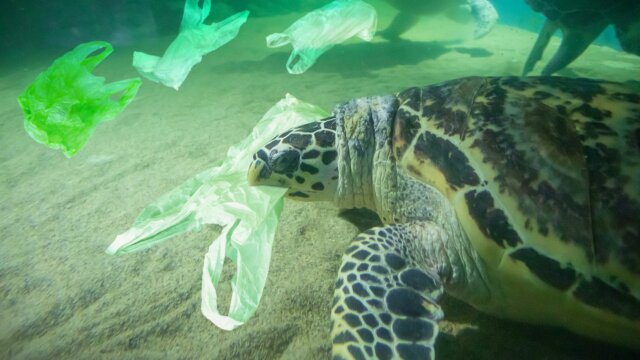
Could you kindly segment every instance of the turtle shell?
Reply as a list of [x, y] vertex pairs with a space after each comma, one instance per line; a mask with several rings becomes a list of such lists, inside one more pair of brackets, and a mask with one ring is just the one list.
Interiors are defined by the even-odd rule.
[[569, 292], [582, 303], [640, 322], [640, 112], [640, 95], [625, 86], [611, 82], [553, 77], [529, 78], [506, 77], [502, 78], [466, 78], [426, 87], [409, 89], [397, 95], [400, 103], [394, 127], [393, 149], [397, 164], [414, 177], [438, 189], [449, 199], [470, 242], [489, 268], [509, 273], [508, 263], [520, 264], [536, 282], [564, 293]]

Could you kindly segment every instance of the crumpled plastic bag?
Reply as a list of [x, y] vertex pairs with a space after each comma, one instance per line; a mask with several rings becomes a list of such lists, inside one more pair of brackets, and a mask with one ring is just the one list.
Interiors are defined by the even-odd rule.
[[271, 48], [280, 47], [290, 43], [294, 48], [285, 66], [290, 74], [301, 74], [310, 68], [322, 54], [335, 45], [352, 37], [357, 36], [366, 41], [371, 41], [375, 33], [377, 22], [377, 13], [372, 6], [363, 1], [357, 0], [336, 0], [306, 15], [298, 20], [282, 33], [274, 33], [266, 37], [267, 46]]
[[65, 155], [70, 158], [83, 148], [99, 123], [113, 119], [131, 102], [136, 95], [141, 83], [139, 77], [113, 82], [105, 85], [103, 77], [95, 76], [90, 72], [113, 51], [111, 44], [101, 41], [95, 41], [81, 44], [54, 61], [48, 69], [38, 75], [33, 83], [17, 98], [25, 116], [24, 126], [27, 133], [36, 141], [54, 149], [61, 149]]
[[[226, 225], [220, 235], [211, 245], [205, 258], [202, 276], [202, 298], [201, 311], [209, 320], [222, 329], [231, 330], [241, 325], [251, 317], [259, 304], [269, 268], [272, 245], [286, 189], [266, 186], [249, 186], [247, 178], [247, 171], [253, 155], [257, 150], [274, 137], [290, 128], [328, 116], [326, 112], [312, 105], [301, 102], [288, 94], [285, 98], [270, 109], [255, 127], [251, 135], [238, 144], [229, 149], [226, 160], [219, 165], [199, 174], [146, 207], [138, 217], [131, 229], [119, 235], [106, 251], [110, 254], [121, 254], [144, 249], [168, 238], [189, 231], [199, 231], [204, 224]], [[226, 255], [236, 264], [236, 274], [232, 280], [232, 296], [227, 317], [219, 313], [216, 290]]]
[[479, 39], [488, 34], [493, 28], [498, 20], [499, 16], [497, 11], [490, 1], [486, 0], [470, 0], [468, 1], [471, 12], [476, 22], [476, 25], [474, 31], [474, 38]]
[[201, 62], [203, 56], [217, 49], [236, 37], [241, 27], [246, 21], [249, 15], [249, 11], [243, 11], [235, 14], [220, 22], [207, 25], [203, 24], [210, 12], [211, 6], [211, 0], [204, 0], [202, 9], [198, 4], [198, 0], [186, 0], [184, 11], [179, 34], [166, 50], [162, 58], [140, 52], [134, 52], [133, 59], [133, 65], [140, 74], [152, 81], [161, 83], [178, 90], [181, 85], [188, 75], [193, 66]]

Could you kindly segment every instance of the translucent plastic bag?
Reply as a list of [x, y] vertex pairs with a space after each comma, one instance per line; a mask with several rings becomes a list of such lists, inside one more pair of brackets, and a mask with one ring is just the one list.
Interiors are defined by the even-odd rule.
[[474, 38], [479, 39], [485, 36], [492, 30], [496, 23], [499, 16], [497, 11], [491, 2], [487, 0], [467, 0], [472, 14], [476, 22], [476, 25], [474, 31]]
[[298, 20], [282, 33], [276, 33], [269, 35], [266, 39], [268, 48], [282, 47], [290, 42], [294, 48], [286, 64], [288, 72], [292, 74], [301, 74], [310, 68], [321, 55], [335, 45], [352, 37], [357, 36], [366, 41], [371, 41], [375, 33], [377, 22], [377, 15], [375, 10], [371, 5], [359, 0], [336, 0], [323, 7], [308, 14]]
[[24, 126], [27, 133], [36, 141], [52, 148], [61, 150], [69, 158], [76, 154], [86, 143], [99, 123], [113, 119], [134, 99], [142, 80], [135, 78], [104, 84], [105, 78], [95, 76], [90, 72], [114, 50], [110, 43], [99, 41], [81, 44], [54, 61], [47, 70], [39, 74], [33, 83], [17, 98], [25, 116]]
[[[287, 129], [328, 116], [326, 112], [316, 107], [299, 101], [288, 94], [284, 99], [271, 108], [246, 139], [229, 149], [226, 160], [219, 165], [201, 173], [147, 206], [135, 221], [133, 227], [117, 237], [107, 250], [109, 254], [121, 254], [144, 249], [168, 238], [189, 231], [199, 231], [204, 224], [226, 225], [218, 238], [213, 242], [205, 256], [202, 278], [202, 313], [219, 328], [230, 330], [241, 325], [251, 317], [259, 304], [269, 268], [272, 244], [283, 203], [283, 196], [287, 189], [272, 187], [255, 187], [248, 184], [247, 171], [254, 153], [267, 142]], [[230, 258], [237, 266], [236, 274], [232, 280], [232, 297], [227, 317], [219, 313], [216, 290], [220, 278], [225, 256]]]
[[185, 6], [179, 34], [166, 50], [162, 58], [140, 52], [134, 52], [133, 59], [133, 65], [140, 74], [153, 81], [158, 82], [178, 90], [181, 85], [188, 75], [192, 68], [202, 60], [202, 56], [212, 52], [236, 37], [240, 28], [246, 21], [249, 15], [248, 11], [239, 12], [220, 22], [207, 25], [203, 24], [210, 12], [211, 0], [204, 0], [202, 9], [198, 5], [198, 0], [187, 0]]

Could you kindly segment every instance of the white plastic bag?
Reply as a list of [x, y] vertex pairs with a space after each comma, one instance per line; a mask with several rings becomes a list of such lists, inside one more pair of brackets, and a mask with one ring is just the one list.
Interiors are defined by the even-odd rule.
[[361, 0], [336, 0], [306, 15], [298, 20], [282, 33], [274, 33], [266, 37], [267, 46], [271, 48], [280, 47], [290, 43], [294, 48], [286, 64], [288, 72], [292, 74], [301, 74], [310, 68], [321, 55], [335, 45], [355, 36], [367, 41], [371, 41], [375, 33], [377, 22], [377, 13], [372, 6]]
[[[231, 330], [247, 321], [254, 313], [259, 303], [268, 273], [273, 240], [283, 203], [284, 188], [249, 186], [247, 179], [247, 171], [253, 155], [261, 147], [274, 137], [289, 129], [328, 116], [326, 112], [312, 105], [301, 102], [289, 94], [270, 109], [255, 127], [251, 135], [228, 151], [226, 160], [220, 165], [201, 173], [146, 207], [136, 220], [132, 228], [119, 235], [106, 251], [111, 255], [121, 254], [144, 249], [175, 235], [189, 231], [196, 231], [206, 224], [216, 224], [225, 226], [219, 237], [213, 242], [205, 256], [202, 278], [202, 313], [217, 326], [226, 330]], [[226, 255], [236, 264], [236, 274], [232, 280], [232, 295], [228, 315], [222, 315], [218, 310], [216, 290]]]
[[179, 34], [166, 50], [162, 57], [155, 56], [140, 52], [134, 52], [133, 59], [133, 65], [140, 74], [152, 81], [161, 83], [178, 90], [181, 85], [188, 75], [192, 68], [202, 60], [202, 56], [212, 52], [236, 37], [241, 27], [246, 21], [250, 11], [239, 12], [220, 22], [207, 25], [203, 23], [209, 15], [212, 0], [204, 0], [202, 9], [198, 4], [198, 0], [186, 0], [184, 12]]

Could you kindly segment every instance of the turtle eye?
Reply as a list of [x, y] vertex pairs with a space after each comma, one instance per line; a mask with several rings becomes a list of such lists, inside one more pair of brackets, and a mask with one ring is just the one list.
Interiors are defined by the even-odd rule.
[[280, 173], [291, 173], [295, 172], [298, 168], [299, 164], [300, 156], [299, 152], [292, 150], [281, 152], [275, 149], [270, 152], [270, 166], [273, 171]]

